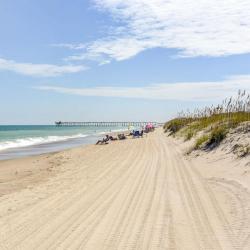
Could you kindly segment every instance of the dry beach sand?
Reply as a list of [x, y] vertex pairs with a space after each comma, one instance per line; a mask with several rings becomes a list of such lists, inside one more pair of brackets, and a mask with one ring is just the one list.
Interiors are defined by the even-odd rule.
[[90, 250], [111, 249], [169, 249], [200, 250], [223, 249], [228, 250], [235, 249], [250, 250], [250, 178], [249, 165], [229, 154], [224, 154], [217, 151], [197, 157], [193, 156], [185, 156], [184, 149], [177, 140], [166, 136], [160, 128], [141, 139], [131, 139], [113, 142], [108, 145], [97, 146], [93, 145], [72, 149], [56, 153], [0, 162], [0, 249], [6, 250], [25, 249], [83, 249]]

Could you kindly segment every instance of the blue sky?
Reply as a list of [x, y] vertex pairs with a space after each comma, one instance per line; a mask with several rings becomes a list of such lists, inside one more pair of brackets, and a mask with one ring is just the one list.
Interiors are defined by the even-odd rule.
[[250, 91], [250, 4], [248, 0], [231, 0], [227, 1], [207, 0], [126, 0], [76, 0], [72, 1], [54, 0], [35, 1], [31, 0], [0, 0], [0, 124], [50, 124], [57, 120], [73, 120], [77, 121], [100, 120], [153, 120], [164, 121], [172, 117], [180, 110], [219, 102], [222, 98], [236, 94], [239, 88]]

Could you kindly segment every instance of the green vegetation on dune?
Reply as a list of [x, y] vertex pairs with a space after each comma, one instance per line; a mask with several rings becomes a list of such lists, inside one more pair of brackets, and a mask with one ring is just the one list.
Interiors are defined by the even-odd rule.
[[208, 147], [218, 145], [226, 136], [230, 129], [235, 128], [244, 122], [250, 121], [250, 95], [247, 95], [245, 91], [239, 91], [237, 97], [224, 100], [221, 105], [214, 107], [206, 107], [202, 110], [196, 109], [193, 113], [187, 112], [186, 113], [182, 112], [180, 113], [179, 117], [169, 121], [164, 125], [164, 130], [172, 135], [178, 134], [188, 140], [201, 134], [195, 141], [194, 149], [198, 149], [204, 145]]
[[209, 138], [209, 135], [203, 135], [197, 139], [195, 143], [194, 148], [196, 150], [201, 148], [204, 144], [208, 142]]
[[208, 146], [211, 145], [218, 145], [226, 136], [228, 132], [228, 130], [227, 126], [218, 126], [214, 128], [213, 129], [210, 134], [208, 142], [207, 141]]
[[177, 118], [175, 119], [174, 119], [166, 123], [165, 122], [164, 129], [165, 131], [169, 131], [173, 134], [174, 134], [180, 130], [180, 129], [189, 124], [193, 121], [187, 118]]

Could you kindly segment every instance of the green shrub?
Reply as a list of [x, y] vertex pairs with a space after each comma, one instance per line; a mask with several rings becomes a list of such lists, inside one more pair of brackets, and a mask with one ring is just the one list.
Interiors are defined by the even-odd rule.
[[228, 128], [225, 126], [218, 126], [214, 128], [213, 128], [210, 134], [206, 134], [198, 138], [195, 143], [194, 148], [196, 150], [200, 149], [202, 146], [207, 147], [211, 146], [215, 146], [219, 145], [221, 141], [225, 138], [228, 132]]
[[216, 127], [215, 127], [212, 131], [210, 135], [210, 138], [208, 142], [208, 146], [211, 145], [216, 145], [220, 144], [220, 143], [226, 136], [228, 132], [228, 128], [225, 126], [218, 126]]
[[185, 136], [185, 140], [190, 140], [194, 135], [194, 131], [190, 130], [188, 130], [187, 134]]
[[169, 131], [173, 134], [177, 132], [182, 128], [189, 124], [191, 121], [192, 123], [192, 119], [182, 118], [178, 118], [171, 120], [164, 125], [164, 128], [165, 132]]
[[210, 138], [209, 135], [204, 135], [200, 137], [196, 140], [194, 148], [195, 150], [200, 149], [201, 146], [208, 142]]

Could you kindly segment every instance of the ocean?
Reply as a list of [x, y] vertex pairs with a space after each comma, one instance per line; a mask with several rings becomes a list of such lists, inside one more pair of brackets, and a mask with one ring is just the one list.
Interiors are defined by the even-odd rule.
[[88, 126], [90, 127], [76, 126], [69, 127], [50, 125], [0, 125], [0, 160], [14, 158], [57, 151], [82, 145], [87, 144], [91, 144], [95, 143], [98, 139], [102, 138], [107, 132], [113, 132], [120, 131], [128, 129], [124, 127], [104, 127]]

